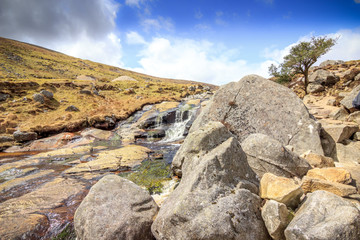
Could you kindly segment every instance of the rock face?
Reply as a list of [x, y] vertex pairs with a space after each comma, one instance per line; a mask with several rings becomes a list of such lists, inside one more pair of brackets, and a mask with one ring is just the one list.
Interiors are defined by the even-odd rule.
[[318, 66], [323, 67], [324, 67], [328, 65], [333, 65], [342, 64], [345, 62], [341, 60], [327, 60], [323, 62]]
[[360, 85], [355, 88], [340, 102], [341, 104], [342, 105], [347, 109], [352, 112], [356, 110], [353, 106], [352, 103], [352, 102], [355, 98], [359, 92], [360, 90]]
[[[182, 178], [180, 184], [163, 204], [152, 226], [152, 231], [156, 239], [180, 240], [187, 239], [270, 239], [260, 214], [261, 199], [257, 195], [257, 180], [254, 173], [247, 163], [245, 154], [242, 150], [238, 141], [233, 136], [211, 149], [219, 135], [211, 133], [215, 131], [223, 131], [221, 127], [217, 128], [211, 127], [217, 123], [209, 123], [208, 137], [202, 132], [207, 130], [206, 125], [201, 129], [190, 134], [183, 144], [189, 146], [188, 141], [193, 141], [194, 136], [199, 135], [205, 136], [201, 139], [201, 158], [194, 154], [199, 150], [197, 145], [193, 145], [194, 151], [188, 148], [188, 152], [192, 157], [186, 155], [182, 168]], [[204, 149], [209, 149], [207, 153]]]
[[320, 69], [310, 74], [309, 79], [309, 83], [314, 83], [326, 86], [332, 85], [339, 81], [340, 79], [340, 78], [329, 71], [321, 69]]
[[312, 150], [314, 153], [323, 154], [319, 134], [320, 128], [318, 123], [312, 119], [303, 103], [290, 89], [256, 75], [250, 75], [243, 78], [238, 83], [230, 83], [220, 88], [213, 97], [209, 104], [203, 110], [194, 122], [190, 132], [197, 130], [204, 124], [210, 121], [218, 121], [223, 122], [230, 131], [235, 134], [239, 141], [241, 142], [248, 136], [253, 133], [260, 133], [265, 134], [279, 141], [284, 145], [292, 145], [296, 154], [301, 154], [308, 150]]
[[250, 134], [241, 144], [243, 149], [247, 156], [247, 159], [250, 166], [257, 174], [261, 178], [265, 173], [269, 172], [274, 174], [278, 176], [289, 177], [293, 177], [295, 176], [300, 177], [304, 176], [311, 167], [305, 160], [294, 153], [290, 151], [286, 148], [278, 141], [266, 135], [262, 134]]
[[303, 190], [301, 189], [300, 185], [296, 183], [293, 179], [283, 177], [279, 177], [270, 173], [266, 173], [262, 178], [260, 184], [260, 197], [264, 199], [271, 199], [283, 203], [288, 206], [294, 208], [300, 203], [300, 198], [303, 194]]
[[284, 240], [285, 238], [284, 231], [288, 224], [290, 223], [292, 216], [287, 208], [285, 204], [272, 200], [268, 200], [262, 208], [261, 214], [264, 221], [267, 229], [272, 239], [277, 240]]
[[78, 208], [75, 214], [74, 221], [74, 226], [78, 239], [143, 239], [153, 239], [150, 228], [154, 217], [158, 211], [158, 207], [148, 192], [135, 184], [127, 180], [115, 175], [109, 175], [102, 178], [98, 183], [93, 186], [88, 194]]
[[311, 239], [324, 240], [331, 240], [335, 239], [344, 240], [354, 240], [359, 239], [360, 233], [360, 211], [351, 203], [331, 193], [323, 191], [317, 191], [308, 195], [308, 198], [296, 213], [294, 218], [286, 229], [285, 234], [287, 240]]

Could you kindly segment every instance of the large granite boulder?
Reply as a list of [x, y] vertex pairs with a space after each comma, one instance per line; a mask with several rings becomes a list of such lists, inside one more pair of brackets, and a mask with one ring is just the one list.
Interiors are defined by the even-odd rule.
[[360, 85], [356, 87], [345, 97], [345, 98], [340, 101], [340, 104], [350, 111], [351, 112], [353, 112], [357, 110], [353, 107], [352, 103], [355, 98], [360, 91]]
[[[225, 141], [201, 156], [201, 158], [194, 156], [191, 158], [185, 158], [182, 168], [182, 178], [180, 184], [168, 198], [164, 202], [152, 226], [152, 231], [156, 239], [178, 240], [193, 239], [260, 239], [270, 239], [260, 214], [261, 200], [257, 194], [257, 180], [255, 174], [249, 166], [247, 162], [245, 153], [243, 152], [239, 143], [235, 138], [231, 137]], [[211, 145], [215, 140], [215, 135], [211, 135], [211, 129], [207, 142]], [[200, 131], [205, 131], [206, 127], [190, 134], [196, 135]], [[185, 141], [184, 145], [192, 137], [190, 136]], [[194, 150], [197, 146], [193, 145]]]
[[242, 147], [247, 156], [247, 159], [250, 166], [260, 178], [266, 173], [269, 172], [274, 174], [278, 176], [289, 177], [293, 177], [295, 176], [300, 177], [304, 176], [311, 167], [309, 163], [305, 159], [301, 158], [296, 154], [292, 152], [286, 148], [278, 141], [266, 135], [256, 133], [248, 136], [241, 144]]
[[210, 121], [220, 121], [242, 142], [246, 137], [253, 133], [261, 133], [269, 136], [279, 141], [284, 145], [292, 145], [296, 154], [301, 154], [309, 150], [315, 153], [323, 154], [319, 135], [320, 127], [318, 123], [311, 116], [302, 101], [289, 89], [281, 85], [256, 75], [250, 75], [243, 78], [237, 83], [233, 82], [223, 86], [217, 91], [208, 105], [204, 108], [191, 127], [190, 132], [195, 131], [205, 124]]
[[326, 70], [320, 69], [314, 72], [309, 75], [309, 83], [315, 83], [320, 84], [326, 86], [333, 85], [341, 79], [337, 76], [336, 76], [331, 72]]
[[158, 207], [148, 192], [130, 181], [115, 175], [108, 175], [104, 177], [90, 189], [90, 191], [78, 208], [75, 214], [74, 221], [74, 225], [76, 233], [78, 239], [110, 239], [130, 239], [134, 240], [139, 239], [154, 239], [150, 229], [154, 218], [158, 211]]
[[335, 65], [342, 64], [345, 62], [341, 60], [327, 60], [325, 61], [321, 63], [320, 63], [319, 67], [324, 67], [328, 65]]
[[355, 240], [359, 239], [360, 233], [360, 211], [353, 204], [334, 194], [324, 191], [317, 191], [311, 194], [308, 194], [308, 198], [296, 213], [294, 218], [285, 230], [285, 235], [287, 240], [313, 239], [320, 240]]

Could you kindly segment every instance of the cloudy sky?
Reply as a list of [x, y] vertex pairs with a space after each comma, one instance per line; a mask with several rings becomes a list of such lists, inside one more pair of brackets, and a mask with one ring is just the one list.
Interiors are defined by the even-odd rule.
[[236, 81], [245, 75], [254, 73], [268, 77], [268, 66], [272, 63], [279, 63], [293, 45], [300, 41], [309, 39], [313, 36], [322, 36], [339, 37], [338, 42], [329, 53], [318, 60], [334, 59], [349, 60], [360, 59], [360, 0], [214, 0], [37, 0], [0, 0], [0, 36], [36, 44], [74, 56], [162, 77], [196, 80], [220, 85], [232, 81]]

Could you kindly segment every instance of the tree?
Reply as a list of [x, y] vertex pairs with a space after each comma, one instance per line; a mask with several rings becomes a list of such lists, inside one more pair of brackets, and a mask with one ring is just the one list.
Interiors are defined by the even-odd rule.
[[307, 87], [309, 83], [308, 75], [309, 69], [318, 59], [321, 56], [330, 50], [332, 46], [336, 44], [336, 39], [325, 37], [312, 37], [310, 41], [304, 41], [292, 47], [289, 54], [284, 57], [284, 61], [278, 68], [272, 64], [269, 68], [269, 72], [272, 76], [280, 78], [289, 80], [294, 75], [299, 73], [304, 75], [305, 90], [305, 94], [307, 94]]

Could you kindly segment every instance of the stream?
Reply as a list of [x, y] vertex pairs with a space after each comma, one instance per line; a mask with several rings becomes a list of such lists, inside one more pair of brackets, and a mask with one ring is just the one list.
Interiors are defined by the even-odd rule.
[[92, 128], [85, 129], [75, 133], [62, 133], [42, 139], [27, 143], [20, 147], [11, 147], [4, 152], [0, 152], [0, 239], [75, 239], [72, 224], [75, 211], [92, 186], [106, 174], [117, 174], [128, 179], [149, 190], [159, 206], [166, 197], [176, 185], [177, 180], [171, 178], [170, 166], [173, 159], [199, 110], [204, 98], [200, 99], [196, 98], [179, 103], [171, 102], [144, 106], [142, 110], [135, 113], [126, 120], [118, 122], [116, 128], [110, 131]]

